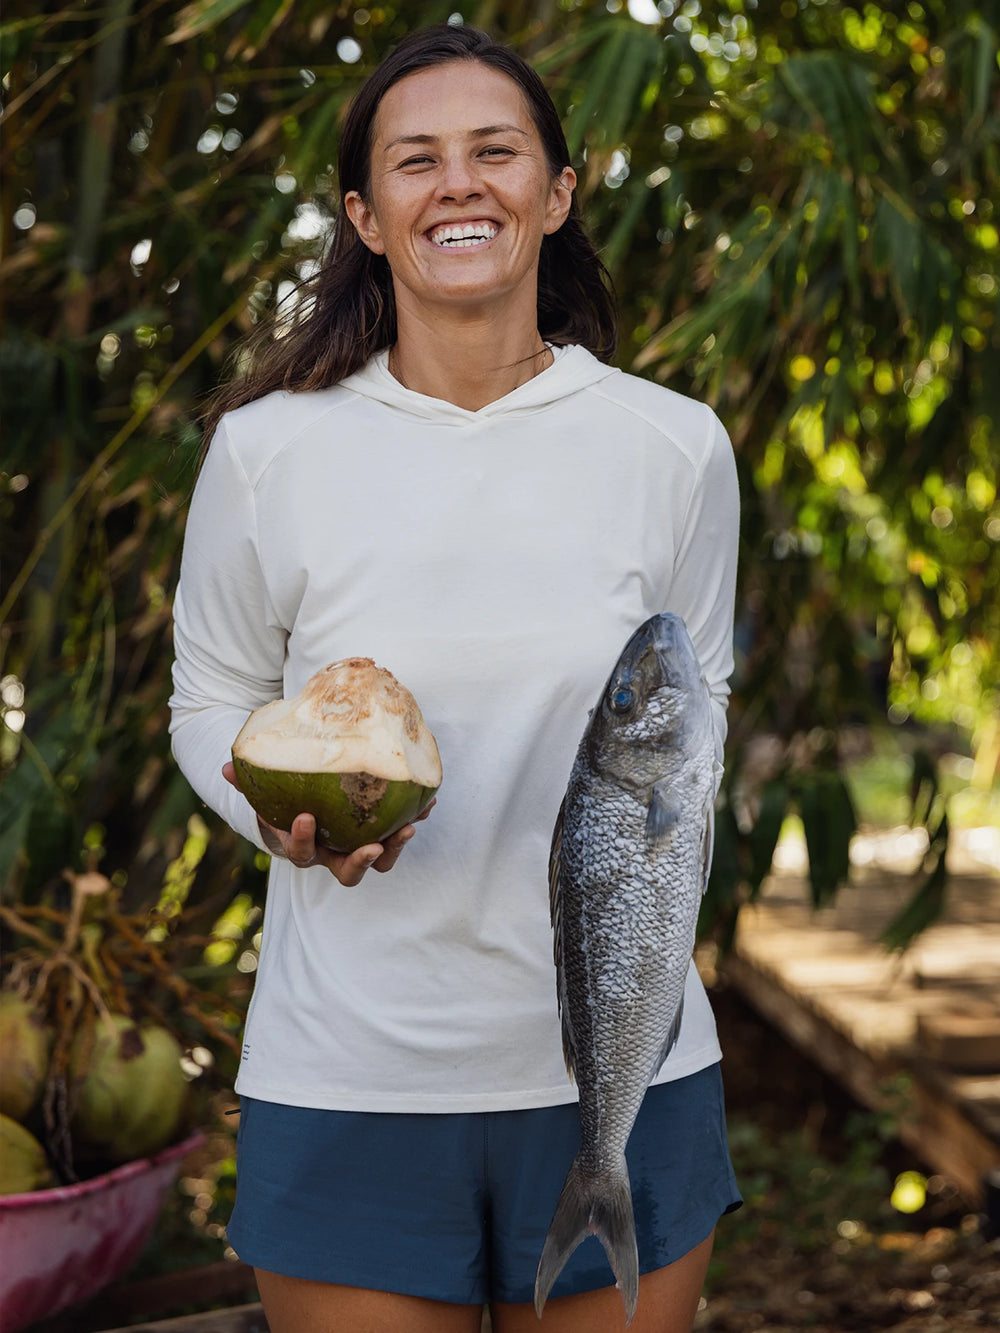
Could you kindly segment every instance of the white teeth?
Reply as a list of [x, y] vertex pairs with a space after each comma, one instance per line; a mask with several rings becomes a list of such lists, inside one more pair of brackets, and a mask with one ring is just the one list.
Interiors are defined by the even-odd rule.
[[472, 224], [467, 224], [463, 226], [446, 226], [431, 234], [431, 239], [434, 244], [451, 248], [460, 248], [478, 245], [495, 237], [497, 233], [497, 229], [491, 226], [482, 226], [478, 227]]

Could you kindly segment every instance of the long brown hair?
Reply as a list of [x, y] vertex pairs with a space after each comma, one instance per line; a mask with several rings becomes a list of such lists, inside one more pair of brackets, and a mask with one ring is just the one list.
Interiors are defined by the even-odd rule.
[[[344, 123], [338, 154], [338, 177], [341, 206], [336, 218], [329, 252], [318, 274], [301, 289], [300, 315], [280, 339], [274, 337], [276, 315], [264, 320], [237, 350], [243, 372], [218, 389], [207, 404], [204, 420], [206, 442], [223, 414], [275, 390], [314, 390], [331, 386], [358, 370], [373, 354], [396, 342], [396, 316], [391, 273], [384, 257], [372, 253], [359, 238], [344, 209], [343, 198], [352, 190], [370, 199], [370, 163], [376, 112], [383, 96], [399, 80], [422, 69], [457, 59], [475, 60], [513, 78], [523, 92], [542, 141], [553, 179], [571, 162], [557, 111], [539, 76], [523, 58], [475, 28], [442, 24], [419, 30], [404, 38], [376, 68], [354, 98]], [[581, 344], [605, 362], [613, 357], [617, 336], [617, 310], [611, 279], [585, 232], [574, 198], [567, 219], [557, 231], [543, 238], [538, 271], [537, 319], [540, 335], [552, 344]]]

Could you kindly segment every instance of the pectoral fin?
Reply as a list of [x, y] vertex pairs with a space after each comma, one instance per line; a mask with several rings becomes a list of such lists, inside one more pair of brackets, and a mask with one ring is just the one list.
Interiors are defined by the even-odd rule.
[[653, 787], [647, 815], [645, 834], [646, 851], [660, 853], [668, 848], [681, 819], [681, 808], [670, 788], [665, 784], [658, 784]]

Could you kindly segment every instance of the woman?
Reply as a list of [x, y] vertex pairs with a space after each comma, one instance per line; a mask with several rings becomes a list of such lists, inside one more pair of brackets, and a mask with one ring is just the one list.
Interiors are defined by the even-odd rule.
[[[347, 1329], [476, 1333], [485, 1301], [497, 1333], [537, 1328], [531, 1297], [540, 1248], [580, 1131], [557, 1022], [546, 877], [550, 835], [586, 716], [629, 633], [650, 614], [671, 609], [685, 618], [711, 687], [721, 757], [731, 649], [738, 502], [731, 447], [709, 409], [610, 368], [615, 316], [606, 278], [573, 207], [574, 174], [555, 111], [537, 76], [519, 58], [472, 29], [442, 26], [413, 34], [384, 61], [353, 102], [340, 148], [341, 205], [330, 260], [296, 329], [260, 347], [250, 374], [221, 393], [211, 417], [213, 436], [191, 508], [177, 600], [173, 743], [178, 762], [202, 797], [248, 839], [273, 852], [261, 955], [237, 1088], [241, 1101], [238, 1196], [229, 1240], [256, 1270], [272, 1333]], [[412, 690], [439, 744], [446, 778], [429, 822], [342, 858], [315, 846], [312, 816], [299, 815], [288, 834], [259, 824], [232, 783], [228, 749], [251, 708], [300, 687], [331, 660], [371, 656]], [[685, 1333], [693, 1321], [718, 1215], [739, 1203], [726, 1148], [714, 1020], [693, 967], [680, 1037], [642, 1108], [628, 1148], [643, 1275], [634, 1330]], [[589, 1240], [566, 1265], [541, 1319], [545, 1329], [601, 1333], [623, 1326], [622, 1304], [600, 1246]], [[369, 867], [392, 875], [362, 882]]]

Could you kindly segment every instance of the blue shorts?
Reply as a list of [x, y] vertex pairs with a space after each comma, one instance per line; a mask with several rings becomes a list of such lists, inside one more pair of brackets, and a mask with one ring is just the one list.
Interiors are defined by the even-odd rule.
[[[580, 1144], [577, 1104], [525, 1110], [458, 1114], [356, 1113], [292, 1107], [243, 1097], [238, 1133], [237, 1196], [227, 1238], [244, 1263], [284, 1275], [460, 1303], [531, 1302], [541, 1248], [567, 1171]], [[648, 1090], [627, 1147], [641, 1273], [669, 1265], [711, 1234], [720, 1216], [741, 1204], [729, 1156], [720, 1069], [718, 1065]], [[557, 1297], [613, 1285], [614, 1279], [598, 1239], [589, 1236], [571, 1257], [550, 1294]]]

